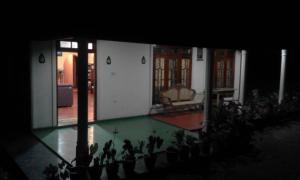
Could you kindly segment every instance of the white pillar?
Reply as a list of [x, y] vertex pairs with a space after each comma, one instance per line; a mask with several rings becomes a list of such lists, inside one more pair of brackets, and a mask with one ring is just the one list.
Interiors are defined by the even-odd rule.
[[284, 97], [284, 92], [285, 78], [286, 62], [287, 50], [283, 49], [281, 51], [281, 67], [280, 82], [279, 93], [278, 102], [280, 105]]
[[212, 85], [212, 67], [213, 59], [213, 50], [211, 49], [207, 49], [206, 67], [205, 82], [205, 94], [204, 111], [204, 117], [202, 130], [203, 132], [207, 132], [207, 130], [208, 124], [211, 119], [211, 103]]
[[244, 102], [245, 89], [245, 85], [246, 69], [246, 60], [247, 52], [246, 50], [242, 50], [241, 57], [241, 72], [240, 77], [241, 75], [240, 88], [240, 92], [239, 90], [240, 95], [239, 97], [239, 101], [243, 106]]

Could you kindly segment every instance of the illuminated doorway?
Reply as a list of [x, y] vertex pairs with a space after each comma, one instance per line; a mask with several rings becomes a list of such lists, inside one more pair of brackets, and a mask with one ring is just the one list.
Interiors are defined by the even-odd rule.
[[[58, 126], [72, 125], [77, 124], [78, 116], [78, 98], [77, 75], [78, 53], [78, 43], [75, 41], [59, 41], [58, 45], [57, 56], [57, 112]], [[95, 107], [96, 93], [96, 70], [94, 44], [89, 42], [88, 47], [88, 109], [88, 122], [94, 122], [96, 115]]]

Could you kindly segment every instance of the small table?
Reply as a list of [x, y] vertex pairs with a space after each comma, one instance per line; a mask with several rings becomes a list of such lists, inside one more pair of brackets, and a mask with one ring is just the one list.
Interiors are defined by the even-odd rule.
[[232, 93], [236, 90], [233, 88], [214, 88], [212, 92], [217, 95], [217, 106], [219, 106], [220, 100], [220, 95], [227, 93], [231, 93], [232, 91]]

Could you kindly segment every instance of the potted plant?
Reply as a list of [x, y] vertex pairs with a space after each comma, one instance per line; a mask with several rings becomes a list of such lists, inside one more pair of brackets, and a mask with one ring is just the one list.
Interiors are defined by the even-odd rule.
[[178, 158], [178, 151], [176, 147], [175, 149], [175, 147], [171, 145], [172, 146], [169, 146], [166, 150], [166, 155], [167, 161], [171, 164], [175, 164], [173, 163], [177, 162]]
[[189, 147], [190, 153], [191, 154], [191, 158], [192, 160], [196, 160], [199, 159], [200, 153], [200, 142], [197, 140], [198, 139], [190, 135], [186, 135], [186, 143]]
[[173, 142], [176, 146], [178, 150], [179, 156], [179, 158], [183, 161], [187, 161], [189, 158], [189, 148], [185, 142], [185, 134], [184, 130], [178, 130], [180, 131], [176, 131], [174, 135], [176, 139], [176, 140], [177, 141]]
[[46, 180], [59, 180], [59, 176], [58, 167], [51, 164], [49, 164], [45, 169], [43, 172], [43, 173], [46, 177]]
[[163, 143], [163, 139], [158, 136], [151, 135], [148, 137], [148, 141], [146, 145], [147, 151], [147, 152], [144, 156], [144, 160], [146, 168], [150, 171], [152, 171], [154, 169], [157, 157], [157, 154], [155, 152], [159, 149], [160, 149]]
[[134, 170], [136, 162], [136, 153], [142, 152], [142, 147], [143, 149], [144, 142], [142, 141], [139, 142], [139, 147], [133, 147], [132, 142], [127, 139], [124, 140], [123, 150], [121, 154], [122, 154], [123, 170], [124, 168], [125, 175], [129, 177], [133, 175], [134, 174]]
[[50, 164], [46, 167], [43, 173], [44, 174], [46, 175], [46, 179], [49, 180], [64, 180], [70, 177], [70, 173], [66, 164], [62, 161], [62, 162], [57, 164], [59, 165], [57, 166]]
[[[100, 179], [101, 175], [102, 175], [103, 163], [103, 159], [98, 157], [95, 157], [94, 159], [94, 155], [97, 151], [98, 149], [98, 145], [97, 143], [90, 145], [89, 152], [88, 167], [89, 167], [88, 170], [90, 174], [91, 179], [95, 179], [96, 180]], [[93, 164], [91, 167], [90, 165], [93, 160]]]
[[[95, 179], [100, 179], [102, 172], [102, 164], [104, 163], [101, 163], [99, 158], [98, 157], [94, 158], [95, 153], [98, 151], [98, 145], [96, 142], [95, 144], [91, 144], [89, 148], [89, 152], [87, 160], [85, 164], [85, 166], [77, 166], [69, 168], [70, 170], [70, 178], [73, 179], [80, 179], [83, 177], [90, 176], [90, 178]], [[76, 161], [76, 158], [70, 162], [72, 163]], [[93, 160], [93, 164], [91, 167], [90, 165]]]
[[93, 166], [89, 167], [89, 171], [91, 179], [95, 180], [99, 180], [102, 174], [103, 166], [103, 160], [98, 157], [95, 157], [93, 160]]
[[117, 151], [116, 150], [112, 145], [113, 145], [113, 141], [111, 140], [107, 142], [106, 142], [103, 148], [103, 152], [100, 154], [100, 158], [102, 162], [103, 161], [106, 168], [106, 171], [108, 179], [118, 179], [118, 173], [119, 165], [116, 159], [116, 155]]

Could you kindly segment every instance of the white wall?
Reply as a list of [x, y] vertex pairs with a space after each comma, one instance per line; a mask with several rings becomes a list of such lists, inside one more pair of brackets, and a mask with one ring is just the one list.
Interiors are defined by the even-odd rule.
[[[32, 109], [32, 128], [38, 128], [51, 127], [56, 125], [56, 97], [56, 92], [54, 84], [56, 80], [56, 67], [55, 44], [51, 41], [41, 41], [37, 42], [32, 42], [31, 55], [31, 96], [32, 104], [31, 102]], [[40, 54], [43, 54], [45, 58], [45, 63], [43, 64], [38, 61]]]
[[[203, 60], [201, 61], [197, 61], [197, 54], [198, 48], [194, 47], [193, 46], [192, 53], [192, 79], [191, 88], [196, 90], [197, 93], [203, 93], [203, 92], [205, 89], [205, 78], [206, 68], [207, 50], [206, 48], [203, 48]], [[199, 49], [202, 50], [202, 48]]]
[[[151, 45], [147, 44], [142, 44], [122, 42], [106, 41], [99, 40], [97, 43], [97, 90], [98, 94], [97, 101], [97, 118], [98, 120], [141, 115], [146, 115], [149, 111], [151, 103], [150, 99], [151, 85], [150, 71], [151, 67], [150, 62], [150, 49]], [[107, 66], [106, 60], [109, 55], [111, 59], [111, 64]], [[141, 60], [144, 55], [146, 59], [146, 64], [142, 64]]]
[[241, 65], [241, 51], [237, 50], [235, 52], [235, 59], [234, 63], [235, 61], [234, 77], [234, 89], [235, 89], [233, 97], [234, 100], [239, 100], [240, 85], [240, 81]]

